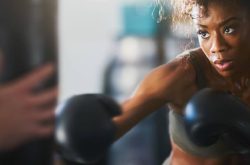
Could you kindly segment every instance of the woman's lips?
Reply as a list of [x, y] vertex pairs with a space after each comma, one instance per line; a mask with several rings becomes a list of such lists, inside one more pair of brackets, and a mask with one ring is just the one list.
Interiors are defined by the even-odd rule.
[[215, 66], [220, 70], [222, 71], [229, 70], [231, 67], [232, 69], [233, 61], [231, 60], [220, 60], [222, 61], [217, 60], [215, 61], [214, 62]]

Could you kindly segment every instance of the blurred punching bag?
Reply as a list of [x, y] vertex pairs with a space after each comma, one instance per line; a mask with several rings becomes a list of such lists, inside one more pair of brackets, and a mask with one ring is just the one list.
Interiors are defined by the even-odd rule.
[[[18, 78], [24, 74], [30, 72], [35, 68], [51, 61], [56, 63], [57, 57], [57, 0], [0, 0], [0, 58], [0, 72], [0, 82], [4, 83]], [[0, 153], [0, 165], [48, 165], [52, 164], [53, 148], [53, 136], [51, 138], [36, 140], [22, 146], [13, 151], [6, 153]], [[44, 82], [39, 86], [39, 90], [47, 88], [56, 84], [57, 82], [57, 73], [51, 79], [46, 82]]]
[[56, 0], [0, 0], [0, 39], [3, 59], [1, 56], [1, 60], [3, 60], [3, 64], [1, 78], [2, 83], [10, 80], [15, 79], [23, 74], [28, 72], [32, 69], [47, 62], [56, 60], [57, 50], [57, 35], [56, 31], [57, 29], [56, 25], [57, 15], [57, 4]]

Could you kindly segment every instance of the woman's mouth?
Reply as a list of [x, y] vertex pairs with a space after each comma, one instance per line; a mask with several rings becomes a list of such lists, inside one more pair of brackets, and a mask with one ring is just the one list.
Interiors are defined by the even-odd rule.
[[232, 60], [218, 60], [214, 61], [215, 66], [219, 69], [219, 70], [224, 71], [228, 70], [232, 68], [233, 62]]

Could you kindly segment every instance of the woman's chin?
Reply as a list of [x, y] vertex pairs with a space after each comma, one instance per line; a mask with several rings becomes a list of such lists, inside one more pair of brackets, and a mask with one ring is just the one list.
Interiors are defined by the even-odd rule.
[[220, 75], [225, 78], [231, 78], [235, 75], [233, 71], [232, 70], [228, 71], [219, 71], [217, 70]]

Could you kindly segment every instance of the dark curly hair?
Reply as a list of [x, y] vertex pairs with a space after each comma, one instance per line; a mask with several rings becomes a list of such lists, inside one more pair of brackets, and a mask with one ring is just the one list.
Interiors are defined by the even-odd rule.
[[[193, 16], [191, 12], [192, 12], [192, 8], [195, 6], [199, 6], [205, 10], [202, 11], [206, 12], [208, 5], [213, 2], [224, 4], [230, 4], [230, 3], [234, 4], [238, 4], [240, 5], [248, 11], [250, 12], [250, 0], [155, 0], [158, 5], [160, 6], [167, 3], [166, 2], [166, 1], [170, 1], [170, 3], [173, 9], [172, 13], [173, 13], [172, 17], [174, 22], [183, 21], [183, 20], [187, 21], [191, 19], [189, 18], [194, 18], [197, 16]], [[164, 18], [164, 16], [160, 14], [165, 13], [164, 12], [160, 12], [162, 13], [159, 13], [159, 18]]]

